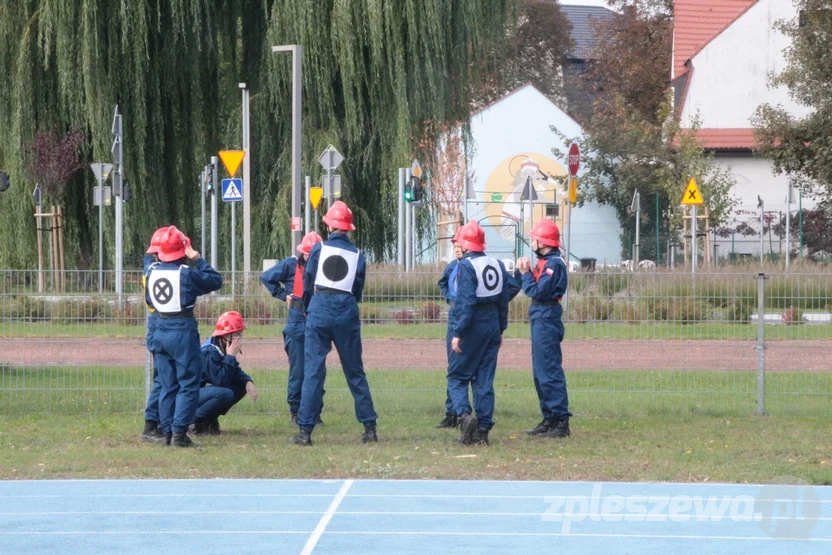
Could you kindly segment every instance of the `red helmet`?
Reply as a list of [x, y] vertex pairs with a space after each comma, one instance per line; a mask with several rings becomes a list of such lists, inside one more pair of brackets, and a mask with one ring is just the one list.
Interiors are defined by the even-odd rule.
[[339, 200], [334, 203], [328, 210], [325, 216], [322, 218], [324, 223], [334, 229], [345, 231], [351, 231], [355, 230], [355, 226], [353, 224], [353, 217], [351, 211], [345, 203]]
[[218, 319], [212, 336], [222, 336], [242, 331], [246, 329], [242, 315], [238, 312], [234, 311], [230, 311], [222, 314]]
[[304, 236], [301, 243], [297, 246], [297, 250], [301, 253], [308, 256], [312, 248], [315, 244], [321, 242], [322, 240], [318, 233], [314, 232], [310, 232]]
[[536, 222], [530, 234], [532, 239], [536, 240], [541, 244], [556, 248], [560, 248], [560, 232], [558, 227], [554, 221], [545, 219]]
[[471, 220], [460, 229], [457, 243], [463, 248], [473, 252], [483, 252], [486, 248], [485, 233], [481, 226], [475, 220]]
[[452, 244], [457, 244], [460, 234], [461, 230], [463, 226], [459, 226], [461, 227], [458, 227], [451, 241], [452, 241]]
[[156, 230], [152, 236], [150, 246], [146, 252], [146, 254], [158, 254], [160, 249], [159, 246], [161, 238], [168, 229], [167, 227], [163, 227]]
[[162, 235], [159, 241], [159, 259], [166, 262], [170, 262], [178, 260], [184, 257], [186, 246], [189, 242], [186, 243], [187, 237], [174, 226], [170, 226]]

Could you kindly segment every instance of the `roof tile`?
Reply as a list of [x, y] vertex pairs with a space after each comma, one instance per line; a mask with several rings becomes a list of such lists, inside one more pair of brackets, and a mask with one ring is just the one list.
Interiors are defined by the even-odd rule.
[[[698, 130], [696, 134], [696, 140], [704, 149], [723, 150], [740, 150], [753, 149], [756, 145], [754, 137], [754, 129], [734, 128], [704, 128]], [[688, 134], [691, 130], [682, 130]]]

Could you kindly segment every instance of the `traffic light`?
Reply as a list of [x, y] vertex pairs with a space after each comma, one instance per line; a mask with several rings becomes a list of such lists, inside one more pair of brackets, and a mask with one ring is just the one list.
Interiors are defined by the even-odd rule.
[[405, 185], [404, 193], [404, 197], [405, 201], [410, 202], [414, 201], [413, 200], [413, 191], [410, 183], [409, 183]]
[[9, 189], [10, 185], [10, 179], [9, 174], [4, 172], [0, 171], [0, 193], [4, 192]]
[[122, 202], [129, 202], [132, 198], [132, 190], [130, 185], [128, 182], [124, 182], [122, 189]]
[[422, 198], [423, 189], [420, 177], [412, 176], [411, 193], [411, 202], [420, 202]]
[[205, 178], [205, 191], [207, 196], [214, 194], [213, 173], [213, 164], [209, 164], [205, 166], [205, 170], [204, 174]]

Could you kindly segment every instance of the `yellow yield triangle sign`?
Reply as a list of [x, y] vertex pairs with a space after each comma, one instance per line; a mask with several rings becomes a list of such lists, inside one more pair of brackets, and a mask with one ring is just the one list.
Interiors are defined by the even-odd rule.
[[317, 210], [319, 206], [322, 197], [323, 191], [323, 187], [310, 187], [309, 192], [310, 190], [310, 203], [313, 209]]
[[703, 199], [695, 179], [691, 178], [683, 195], [682, 201], [682, 205], [703, 205]]
[[245, 151], [221, 151], [218, 153], [229, 175], [234, 178], [245, 155]]

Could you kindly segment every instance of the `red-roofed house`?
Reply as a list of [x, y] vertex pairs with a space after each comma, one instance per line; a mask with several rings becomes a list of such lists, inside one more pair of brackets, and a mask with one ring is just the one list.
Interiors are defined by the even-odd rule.
[[773, 176], [771, 161], [751, 155], [754, 144], [751, 116], [762, 103], [781, 105], [797, 116], [806, 114], [808, 109], [792, 100], [785, 88], [769, 87], [770, 74], [782, 72], [786, 64], [784, 51], [789, 47], [789, 39], [774, 28], [777, 20], [797, 18], [797, 10], [790, 0], [674, 0], [674, 33], [671, 78], [675, 102], [685, 126], [697, 115], [702, 125], [696, 136], [704, 147], [716, 153], [718, 165], [729, 168], [738, 183], [734, 192], [740, 199], [738, 210], [756, 210], [758, 194], [765, 202], [766, 210], [785, 210], [788, 185], [787, 176]]

